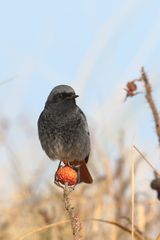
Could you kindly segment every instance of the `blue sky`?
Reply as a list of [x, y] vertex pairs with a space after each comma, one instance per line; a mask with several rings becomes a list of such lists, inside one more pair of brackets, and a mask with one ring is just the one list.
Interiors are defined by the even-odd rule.
[[[95, 131], [99, 134], [103, 144], [114, 144], [117, 138], [118, 131], [123, 129], [127, 132], [128, 146], [133, 140], [147, 151], [148, 145], [153, 150], [157, 149], [157, 141], [154, 131], [154, 124], [149, 110], [143, 96], [138, 96], [134, 99], [130, 99], [123, 105], [123, 100], [125, 95], [123, 88], [128, 81], [139, 76], [140, 67], [145, 65], [145, 68], [151, 78], [154, 90], [154, 96], [158, 104], [160, 95], [159, 91], [160, 67], [160, 2], [147, 0], [122, 0], [106, 1], [102, 0], [78, 1], [29, 1], [11, 1], [1, 1], [0, 6], [0, 80], [2, 81], [11, 77], [15, 76], [15, 79], [0, 87], [0, 101], [1, 115], [8, 117], [12, 125], [11, 137], [17, 146], [17, 152], [21, 157], [22, 145], [27, 140], [20, 142], [23, 134], [16, 125], [18, 116], [25, 115], [29, 118], [36, 134], [36, 125], [37, 119], [44, 105], [46, 98], [53, 87], [59, 84], [68, 84], [74, 87], [76, 91], [80, 96], [78, 103], [87, 115], [89, 123]], [[104, 128], [106, 128], [106, 134], [102, 134]], [[37, 145], [38, 151], [41, 151], [40, 145]], [[152, 138], [152, 146], [149, 145]]]
[[[82, 102], [87, 100], [91, 101], [97, 97], [103, 101], [106, 97], [106, 92], [110, 96], [120, 84], [127, 80], [126, 77], [134, 78], [143, 64], [151, 74], [159, 74], [158, 60], [160, 55], [159, 44], [160, 36], [159, 32], [160, 28], [159, 19], [160, 21], [159, 7], [160, 3], [157, 1], [133, 1], [99, 1], [28, 1], [24, 2], [20, 1], [7, 1], [1, 3], [0, 14], [0, 26], [1, 32], [0, 47], [1, 57], [0, 61], [1, 67], [0, 77], [3, 80], [16, 75], [17, 77], [15, 81], [3, 87], [3, 94], [9, 93], [9, 90], [21, 100], [19, 101], [13, 100], [7, 103], [7, 110], [9, 105], [16, 105], [16, 110], [22, 111], [27, 107], [29, 115], [32, 109], [38, 113], [49, 91], [57, 84], [65, 83], [74, 85], [78, 92], [83, 92], [83, 97]], [[5, 103], [1, 108], [5, 108]]]

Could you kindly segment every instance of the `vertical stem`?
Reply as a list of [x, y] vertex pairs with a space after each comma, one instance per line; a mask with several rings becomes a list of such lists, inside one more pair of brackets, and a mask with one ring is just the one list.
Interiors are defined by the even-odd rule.
[[64, 192], [64, 200], [65, 208], [67, 211], [70, 219], [73, 235], [73, 240], [81, 240], [85, 239], [81, 236], [81, 231], [82, 229], [81, 224], [78, 213], [77, 212], [75, 209], [76, 208], [72, 206], [72, 202], [71, 197], [70, 195], [71, 191], [68, 187], [68, 185], [69, 184], [65, 183]]
[[131, 231], [131, 239], [134, 240], [134, 215], [135, 201], [134, 196], [135, 198], [134, 193], [134, 146], [133, 144], [131, 151], [131, 160], [132, 164], [131, 165], [131, 192], [132, 190], [131, 197], [131, 224], [132, 222]]
[[152, 94], [152, 90], [150, 82], [148, 77], [144, 70], [144, 69], [142, 66], [141, 73], [141, 79], [143, 80], [146, 94], [146, 98], [152, 112], [153, 117], [154, 119], [156, 131], [159, 143], [160, 143], [160, 118], [158, 110], [156, 105], [153, 99]]

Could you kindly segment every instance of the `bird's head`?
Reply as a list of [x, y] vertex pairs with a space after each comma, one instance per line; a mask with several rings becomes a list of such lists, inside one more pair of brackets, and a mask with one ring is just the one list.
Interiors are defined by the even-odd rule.
[[46, 102], [46, 105], [50, 105], [58, 103], [64, 103], [68, 104], [69, 102], [71, 103], [75, 103], [75, 98], [79, 97], [78, 96], [77, 94], [76, 96], [74, 89], [71, 87], [67, 85], [59, 85], [54, 88], [53, 89], [49, 95]]

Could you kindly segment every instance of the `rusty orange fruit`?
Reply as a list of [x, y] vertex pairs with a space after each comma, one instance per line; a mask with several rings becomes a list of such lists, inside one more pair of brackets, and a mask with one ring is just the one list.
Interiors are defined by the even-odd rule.
[[133, 91], [132, 92], [137, 90], [137, 86], [134, 81], [131, 81], [127, 83], [127, 87], [129, 91]]
[[68, 183], [68, 186], [71, 186], [76, 184], [78, 179], [78, 176], [76, 171], [72, 168], [68, 166], [64, 166], [60, 168], [59, 168], [56, 173], [56, 179], [62, 184]]

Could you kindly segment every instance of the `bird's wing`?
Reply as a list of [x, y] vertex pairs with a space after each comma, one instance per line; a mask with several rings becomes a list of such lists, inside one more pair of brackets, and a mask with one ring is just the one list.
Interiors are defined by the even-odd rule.
[[88, 134], [89, 135], [90, 135], [88, 126], [86, 116], [85, 115], [79, 107], [77, 107], [77, 110], [81, 116], [81, 117], [83, 120], [85, 129]]

